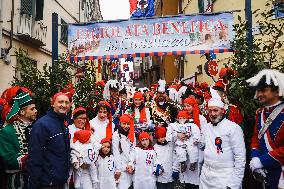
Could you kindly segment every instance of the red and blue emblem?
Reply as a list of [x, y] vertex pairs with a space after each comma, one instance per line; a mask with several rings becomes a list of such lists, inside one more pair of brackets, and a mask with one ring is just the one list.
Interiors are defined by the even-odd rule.
[[216, 137], [215, 140], [215, 144], [217, 148], [217, 152], [219, 155], [220, 152], [223, 153], [222, 148], [222, 139], [220, 137]]
[[108, 159], [108, 168], [111, 173], [114, 169], [114, 162], [111, 158], [109, 161]]
[[149, 165], [152, 163], [153, 158], [153, 154], [151, 153], [147, 153], [146, 158], [146, 164]]
[[94, 149], [88, 149], [88, 155], [89, 159], [93, 162], [96, 158], [96, 153]]

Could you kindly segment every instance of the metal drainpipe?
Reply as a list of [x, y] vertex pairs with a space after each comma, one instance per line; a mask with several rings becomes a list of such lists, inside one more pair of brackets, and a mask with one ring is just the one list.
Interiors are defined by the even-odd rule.
[[10, 33], [10, 44], [8, 48], [6, 49], [5, 50], [6, 54], [8, 54], [12, 47], [13, 37], [13, 26], [14, 12], [14, 0], [12, 0], [12, 5], [11, 16], [11, 20], [9, 22], [11, 23], [11, 27], [9, 28], [11, 28]]

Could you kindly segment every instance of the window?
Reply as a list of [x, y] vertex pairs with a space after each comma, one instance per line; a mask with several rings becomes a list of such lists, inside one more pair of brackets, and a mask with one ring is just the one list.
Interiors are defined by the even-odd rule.
[[284, 17], [284, 0], [278, 0], [274, 2], [275, 17], [278, 18]]
[[34, 8], [33, 3], [36, 1], [32, 0], [21, 0], [21, 14], [27, 14], [31, 16], [32, 14], [33, 16], [33, 6]]
[[36, 21], [42, 20], [43, 18], [43, 12], [44, 4], [44, 0], [21, 0], [21, 6], [20, 13], [22, 14], [26, 14], [34, 17]]
[[67, 45], [68, 41], [68, 27], [67, 22], [65, 22], [61, 17], [61, 31], [60, 42], [64, 44], [65, 45]]

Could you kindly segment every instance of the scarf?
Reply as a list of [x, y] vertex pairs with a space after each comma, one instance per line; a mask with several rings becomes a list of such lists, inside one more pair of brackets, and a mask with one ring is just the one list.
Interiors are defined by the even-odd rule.
[[164, 143], [162, 143], [158, 141], [157, 140], [157, 144], [163, 146], [167, 145], [168, 143], [168, 141], [164, 141]]

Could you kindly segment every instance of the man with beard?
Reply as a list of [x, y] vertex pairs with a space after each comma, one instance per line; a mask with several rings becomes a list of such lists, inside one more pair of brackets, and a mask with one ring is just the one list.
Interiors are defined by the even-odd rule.
[[33, 126], [30, 137], [28, 149], [29, 149], [29, 155], [27, 163], [27, 167], [29, 178], [29, 189], [63, 189], [69, 175], [70, 162], [70, 147], [68, 126], [68, 122], [69, 118], [67, 114], [70, 109], [70, 104], [69, 97], [64, 93], [60, 92], [55, 94], [52, 99], [51, 104], [52, 107], [48, 110], [46, 115], [37, 120]]
[[106, 84], [104, 88], [103, 95], [104, 100], [108, 101], [110, 105], [113, 121], [113, 122], [115, 125], [115, 131], [118, 126], [119, 124], [119, 117], [124, 113], [125, 109], [125, 108], [120, 97], [119, 96], [120, 83], [116, 80], [109, 80]]
[[24, 92], [20, 89], [16, 92], [16, 96], [12, 99], [13, 104], [6, 118], [7, 123], [0, 132], [0, 155], [3, 161], [4, 167], [7, 174], [7, 188], [28, 188], [26, 169], [26, 160], [28, 156], [28, 143], [29, 135], [32, 123], [36, 119], [37, 111], [34, 103], [29, 93], [28, 92]]
[[274, 70], [263, 70], [247, 81], [251, 86], [256, 88], [256, 97], [258, 100], [264, 107], [257, 110], [256, 115], [256, 121], [253, 135], [251, 141], [251, 153], [252, 159], [250, 163], [250, 167], [256, 179], [265, 184], [265, 188], [271, 189], [278, 188], [284, 188], [283, 184], [284, 174], [283, 170], [284, 160], [284, 105], [283, 101], [284, 89], [284, 74]]
[[156, 97], [153, 104], [152, 111], [152, 118], [155, 125], [161, 125], [165, 127], [167, 127], [169, 123], [171, 123], [175, 122], [175, 119], [177, 115], [177, 108], [170, 103], [169, 103], [167, 94], [166, 93], [166, 81], [164, 80], [159, 80], [159, 88], [158, 86]]
[[245, 143], [244, 142], [243, 133], [240, 127], [235, 123], [225, 118], [225, 113], [224, 104], [221, 99], [216, 97], [209, 100], [208, 104], [208, 108], [210, 123], [206, 124], [201, 128], [203, 133], [201, 142], [205, 145], [204, 156], [204, 162], [201, 173], [200, 180], [200, 188], [203, 189], [219, 188], [234, 189], [240, 189], [241, 187], [245, 167], [246, 157]]

